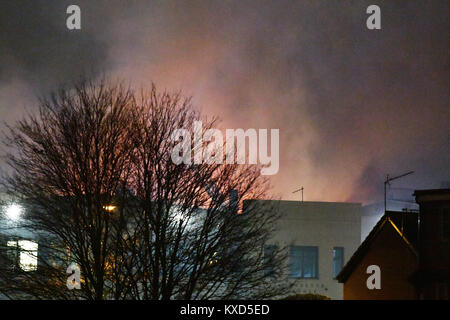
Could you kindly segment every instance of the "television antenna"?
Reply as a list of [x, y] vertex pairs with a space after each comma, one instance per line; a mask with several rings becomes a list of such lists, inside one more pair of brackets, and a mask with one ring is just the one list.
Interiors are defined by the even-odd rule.
[[301, 188], [294, 191], [291, 193], [296, 193], [301, 191], [301, 197], [302, 195], [301, 200], [302, 198], [301, 202], [304, 202], [304, 198], [302, 197], [304, 197], [303, 193], [304, 191], [304, 187], [302, 186]]
[[403, 174], [393, 177], [389, 177], [389, 173], [386, 177], [386, 179], [384, 183], [384, 211], [386, 214], [387, 204], [387, 195], [386, 197], [387, 189], [387, 185], [390, 185], [390, 182], [414, 173], [414, 171], [410, 171]]

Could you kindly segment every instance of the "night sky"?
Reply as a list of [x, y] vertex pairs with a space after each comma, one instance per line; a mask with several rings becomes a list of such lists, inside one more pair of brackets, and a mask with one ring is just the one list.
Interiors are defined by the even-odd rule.
[[[449, 34], [449, 1], [427, 1], [259, 1], [86, 1], [76, 0], [64, 1], [14, 1], [0, 2], [0, 119], [9, 123], [21, 117], [26, 109], [33, 110], [37, 104], [37, 98], [86, 74], [95, 77], [104, 75], [124, 79], [137, 86], [146, 86], [152, 81], [160, 88], [192, 95], [195, 105], [208, 114], [221, 116], [223, 128], [280, 128], [280, 172], [272, 177], [273, 195], [288, 199], [299, 199], [291, 191], [305, 186], [305, 200], [370, 202], [381, 199], [385, 174], [396, 175], [413, 169], [416, 173], [394, 184], [413, 189], [440, 187], [442, 181], [450, 181]], [[69, 31], [66, 27], [66, 9], [72, 3], [81, 7], [82, 30]], [[375, 3], [381, 7], [381, 30], [367, 30], [366, 25], [366, 7]]]

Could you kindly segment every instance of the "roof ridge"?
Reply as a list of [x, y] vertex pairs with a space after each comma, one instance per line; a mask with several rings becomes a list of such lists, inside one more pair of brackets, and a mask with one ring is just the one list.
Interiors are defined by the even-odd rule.
[[389, 222], [396, 232], [401, 238], [407, 246], [410, 251], [417, 257], [418, 256], [418, 252], [405, 236], [402, 233], [396, 225], [388, 215], [384, 214], [356, 250], [337, 276], [338, 281], [342, 283], [347, 279], [357, 265], [365, 255], [367, 253], [366, 251], [370, 246], [371, 243], [376, 237], [383, 228], [385, 224]]

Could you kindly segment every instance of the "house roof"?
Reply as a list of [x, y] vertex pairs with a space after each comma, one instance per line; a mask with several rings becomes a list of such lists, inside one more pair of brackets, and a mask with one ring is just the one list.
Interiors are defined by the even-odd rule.
[[[392, 227], [396, 232], [399, 236], [399, 239], [404, 242], [407, 247], [413, 254], [417, 256], [418, 254], [415, 248], [411, 243], [405, 236], [406, 232], [402, 233], [399, 228], [393, 221], [399, 219], [395, 214], [400, 214], [400, 212], [386, 212], [386, 214], [380, 219], [372, 230], [358, 248], [343, 268], [336, 278], [340, 283], [344, 283], [349, 277], [357, 266], [369, 251], [373, 242], [385, 227]], [[410, 233], [414, 235], [414, 232]]]
[[446, 188], [442, 189], [433, 189], [419, 190], [415, 190], [414, 194], [412, 195], [419, 196], [417, 195], [434, 194], [449, 194], [450, 192], [450, 188]]
[[431, 201], [450, 201], [450, 189], [448, 188], [446, 189], [438, 189], [420, 190], [416, 190], [413, 195], [416, 197], [416, 202], [419, 203]]

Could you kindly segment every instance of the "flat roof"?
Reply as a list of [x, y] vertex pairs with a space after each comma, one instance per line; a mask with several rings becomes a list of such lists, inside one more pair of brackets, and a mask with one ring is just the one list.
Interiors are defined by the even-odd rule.
[[419, 190], [415, 190], [413, 195], [417, 196], [431, 194], [445, 194], [450, 193], [450, 188], [445, 188], [447, 189], [429, 189]]
[[362, 203], [358, 202], [342, 202], [322, 201], [310, 201], [290, 200], [286, 200], [266, 199], [247, 199], [243, 201], [248, 201], [269, 202], [277, 202], [285, 204], [293, 204], [297, 205], [306, 204], [321, 204], [340, 205], [357, 205], [362, 206]]

